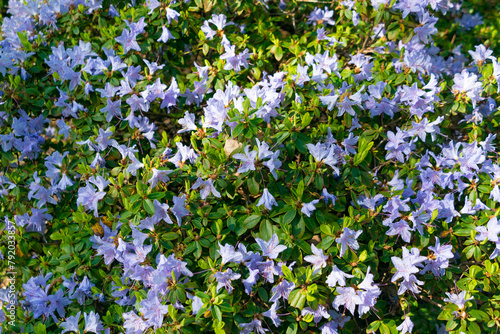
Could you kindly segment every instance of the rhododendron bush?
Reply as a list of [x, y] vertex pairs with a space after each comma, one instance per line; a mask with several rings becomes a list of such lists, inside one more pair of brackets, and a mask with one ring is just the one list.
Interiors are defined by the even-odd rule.
[[301, 1], [246, 0], [124, 1], [78, 0], [10, 0], [4, 9], [0, 42], [0, 303], [0, 333], [326, 333], [496, 333], [500, 326], [500, 221], [500, 166], [497, 153], [499, 113], [500, 48], [496, 2], [440, 0]]

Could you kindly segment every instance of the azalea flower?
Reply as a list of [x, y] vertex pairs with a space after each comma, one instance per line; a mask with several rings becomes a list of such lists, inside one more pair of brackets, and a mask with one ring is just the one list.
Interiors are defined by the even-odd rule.
[[314, 255], [309, 255], [304, 257], [304, 261], [306, 261], [312, 264], [313, 264], [313, 268], [314, 272], [316, 272], [320, 269], [326, 267], [327, 264], [326, 261], [329, 257], [323, 254], [323, 250], [319, 249], [313, 244], [311, 244], [311, 249]]
[[359, 245], [356, 239], [361, 235], [362, 231], [363, 230], [355, 231], [350, 229], [346, 227], [347, 228], [344, 228], [343, 232], [340, 237], [336, 239], [336, 242], [340, 244], [341, 245], [340, 256], [341, 257], [343, 256], [349, 246], [353, 251], [359, 249]]
[[286, 249], [287, 249], [287, 247], [283, 245], [279, 245], [279, 240], [277, 234], [273, 234], [273, 235], [269, 241], [265, 241], [259, 238], [255, 239], [262, 251], [262, 255], [267, 257], [271, 259], [276, 259], [280, 253]]

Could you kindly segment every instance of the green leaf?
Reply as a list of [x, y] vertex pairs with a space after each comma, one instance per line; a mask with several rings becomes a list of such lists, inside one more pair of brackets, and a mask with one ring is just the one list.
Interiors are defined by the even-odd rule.
[[153, 215], [155, 214], [155, 210], [153, 202], [149, 199], [147, 199], [143, 201], [143, 206], [146, 211], [150, 214]]
[[431, 217], [431, 222], [435, 220], [437, 218], [439, 211], [438, 213], [438, 209], [434, 209], [436, 210], [433, 210]]
[[269, 220], [265, 219], [267, 220], [262, 221], [260, 225], [259, 233], [260, 233], [262, 239], [267, 240], [268, 240], [272, 237], [273, 233], [273, 230], [272, 225]]
[[361, 138], [359, 145], [358, 153], [354, 156], [354, 166], [356, 166], [363, 162], [370, 151], [374, 143], [372, 141], [368, 142], [367, 143], [365, 138]]
[[399, 85], [405, 81], [406, 79], [405, 75], [406, 74], [402, 73], [398, 75], [394, 83], [395, 85]]
[[293, 322], [294, 323], [291, 323], [288, 327], [286, 331], [286, 334], [296, 334], [298, 329], [297, 323]]
[[391, 332], [390, 327], [386, 324], [382, 322], [380, 324], [379, 330], [380, 328], [380, 333], [383, 334], [391, 334]]
[[203, 292], [199, 291], [198, 291], [194, 294], [203, 300], [205, 302], [206, 302], [210, 300], [210, 296], [207, 294]]
[[479, 192], [483, 193], [490, 194], [492, 189], [491, 188], [491, 187], [484, 185], [479, 185], [478, 188]]
[[298, 199], [301, 200], [303, 195], [304, 189], [304, 182], [302, 178], [298, 184], [296, 190], [295, 188], [295, 193]]
[[400, 32], [399, 28], [392, 30], [387, 33], [387, 36], [389, 40], [394, 40], [399, 33]]
[[236, 126], [232, 132], [232, 136], [233, 138], [237, 137], [242, 134], [244, 129], [245, 129], [245, 124], [241, 123], [240, 123], [236, 125]]
[[371, 323], [370, 324], [366, 329], [366, 333], [369, 333], [376, 332], [380, 326], [381, 322], [379, 321], [375, 321]]
[[403, 44], [405, 44], [409, 43], [411, 39], [412, 39], [414, 35], [414, 31], [413, 29], [409, 29], [405, 35], [402, 40], [403, 42]]
[[289, 301], [291, 306], [300, 309], [298, 310], [302, 310], [305, 304], [307, 296], [307, 293], [301, 291], [301, 288], [292, 291], [289, 296]]
[[217, 319], [218, 321], [222, 321], [222, 313], [220, 309], [217, 305], [212, 305], [212, 314], [216, 320]]
[[268, 295], [267, 291], [264, 288], [260, 287], [258, 289], [258, 293], [261, 300], [265, 302], [267, 302], [269, 298]]
[[257, 225], [261, 218], [261, 216], [257, 215], [251, 215], [245, 219], [243, 223], [243, 227], [246, 229], [251, 229], [255, 227]]
[[297, 238], [301, 238], [302, 236], [305, 232], [305, 222], [304, 217], [300, 217], [298, 223], [294, 224], [292, 224], [292, 231], [293, 235]]
[[458, 326], [458, 323], [457, 322], [453, 320], [449, 320], [446, 324], [446, 329], [447, 331], [451, 331], [452, 330]]
[[164, 234], [163, 233], [162, 239], [165, 240], [169, 240], [167, 241], [178, 239], [179, 237], [179, 235], [177, 233], [173, 232], [169, 232]]
[[477, 321], [475, 320], [483, 321], [487, 321], [489, 318], [488, 314], [486, 312], [479, 310], [472, 310], [468, 311], [468, 313], [470, 316], [469, 320], [472, 321]]
[[468, 329], [469, 329], [468, 333], [477, 334], [481, 334], [481, 330], [477, 323], [473, 322], [469, 324]]
[[259, 194], [259, 184], [255, 179], [254, 177], [247, 179], [247, 185], [250, 193], [255, 196]]
[[285, 278], [286, 279], [291, 282], [295, 282], [295, 279], [292, 272], [291, 271], [286, 265], [282, 265], [281, 269], [282, 269], [283, 274]]
[[46, 326], [42, 323], [38, 323], [34, 326], [34, 330], [35, 334], [46, 334]]
[[275, 55], [276, 60], [280, 61], [282, 59], [283, 55], [283, 51], [281, 47], [279, 46], [276, 48]]
[[297, 212], [297, 211], [293, 209], [285, 213], [285, 215], [283, 217], [283, 223], [286, 224], [290, 224], [296, 216]]
[[163, 198], [164, 196], [165, 198], [165, 193], [157, 192], [156, 193], [152, 193], [148, 195], [148, 199], [154, 200], [155, 199], [159, 200]]

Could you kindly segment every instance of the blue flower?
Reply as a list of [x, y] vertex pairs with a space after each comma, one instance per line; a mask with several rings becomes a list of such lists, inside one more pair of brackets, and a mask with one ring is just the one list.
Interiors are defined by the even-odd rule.
[[270, 193], [268, 190], [268, 188], [265, 188], [262, 195], [257, 204], [257, 206], [265, 205], [263, 206], [265, 206], [267, 210], [271, 210], [273, 205], [275, 206], [279, 206], [278, 205], [275, 199]]

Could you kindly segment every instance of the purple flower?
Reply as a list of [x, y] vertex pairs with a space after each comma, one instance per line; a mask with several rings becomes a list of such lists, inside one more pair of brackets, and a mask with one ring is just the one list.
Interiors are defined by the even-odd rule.
[[157, 41], [165, 43], [167, 43], [169, 39], [175, 39], [175, 38], [165, 26], [162, 26], [162, 33], [160, 37]]
[[335, 25], [335, 21], [332, 18], [334, 14], [334, 10], [330, 10], [325, 5], [325, 9], [321, 9], [316, 7], [311, 13], [308, 19], [308, 24], [313, 23], [313, 25], [321, 24], [330, 25]]
[[225, 70], [233, 70], [237, 73], [240, 71], [242, 66], [248, 69], [248, 58], [250, 58], [249, 50], [245, 49], [241, 54], [237, 55], [235, 50], [237, 46], [228, 44], [224, 46], [225, 53], [220, 56], [220, 59], [226, 60], [224, 67]]
[[273, 293], [272, 297], [268, 300], [271, 302], [275, 302], [279, 300], [281, 298], [283, 298], [283, 301], [288, 300], [289, 295], [291, 291], [295, 288], [295, 284], [284, 279], [282, 282], [272, 288], [271, 292]]
[[431, 36], [431, 35], [435, 34], [439, 31], [438, 30], [435, 26], [438, 20], [437, 18], [433, 16], [426, 12], [423, 14], [423, 18], [420, 21], [420, 26], [416, 27], [414, 30], [416, 35], [420, 40], [421, 42], [426, 44], [432, 41]]
[[167, 182], [171, 179], [167, 176], [173, 172], [172, 170], [159, 170], [155, 168], [152, 168], [152, 175], [150, 179], [149, 178], [148, 183], [151, 183], [151, 189], [153, 189], [157, 184], [159, 180], [160, 182], [165, 183]]
[[[231, 22], [226, 23], [227, 19], [225, 15], [223, 14], [218, 15], [212, 14], [212, 18], [208, 20], [204, 21], [203, 26], [202, 24], [201, 29], [205, 35], [207, 39], [211, 40], [216, 34], [218, 32], [222, 31], [226, 26], [235, 24]], [[210, 23], [211, 23], [215, 25], [217, 29], [216, 31], [212, 30], [212, 29], [209, 24]]]
[[414, 248], [411, 250], [416, 252], [416, 254], [411, 254], [404, 246], [403, 251], [403, 259], [396, 257], [392, 257], [391, 260], [394, 265], [396, 269], [396, 273], [392, 276], [391, 282], [396, 282], [400, 277], [407, 281], [409, 280], [410, 275], [414, 274], [420, 271], [415, 265], [426, 260], [426, 257], [419, 255], [418, 249]]
[[179, 119], [178, 123], [184, 127], [176, 133], [182, 133], [190, 131], [196, 131], [197, 127], [195, 123], [195, 115], [190, 113], [186, 111], [183, 118]]
[[431, 138], [434, 142], [435, 138], [435, 134], [439, 134], [440, 130], [438, 125], [445, 119], [442, 115], [432, 122], [429, 122], [427, 118], [423, 118], [420, 122], [412, 122], [412, 128], [408, 132], [409, 135], [413, 137], [417, 136], [422, 142], [425, 142], [427, 132], [431, 135]]
[[256, 319], [255, 319], [248, 323], [240, 323], [239, 326], [244, 330], [240, 331], [240, 334], [249, 334], [253, 332], [253, 333], [258, 334], [265, 334], [265, 332], [269, 331], [268, 329], [264, 329], [260, 320]]
[[287, 249], [287, 247], [283, 245], [279, 245], [279, 240], [277, 234], [273, 234], [273, 235], [269, 241], [265, 241], [259, 238], [255, 239], [262, 251], [262, 255], [267, 257], [271, 259], [276, 259], [280, 253], [286, 249]]
[[279, 272], [278, 272], [276, 267], [274, 261], [270, 259], [266, 260], [268, 261], [258, 262], [258, 268], [260, 271], [260, 273], [265, 280], [265, 281], [270, 283], [274, 283], [274, 276], [279, 276]]
[[319, 198], [308, 203], [303, 203], [301, 210], [302, 213], [308, 217], [310, 217], [312, 212], [316, 210], [316, 209], [315, 205], [319, 202]]
[[324, 318], [326, 319], [330, 318], [330, 314], [328, 313], [326, 308], [322, 305], [318, 305], [317, 309], [315, 310], [309, 307], [304, 308], [301, 313], [302, 316], [307, 316], [305, 315], [312, 314], [313, 316], [313, 321], [314, 321], [316, 325]]
[[185, 194], [180, 197], [174, 196], [173, 197], [174, 206], [171, 208], [171, 212], [173, 213], [176, 218], [178, 225], [181, 226], [182, 220], [183, 217], [188, 215], [189, 211], [185, 208], [185, 204], [186, 196]]
[[66, 333], [67, 332], [73, 332], [80, 333], [80, 331], [78, 327], [78, 323], [81, 315], [81, 311], [79, 311], [76, 315], [72, 316], [69, 316], [65, 321], [60, 323], [59, 327], [62, 327], [63, 329], [61, 333], [62, 334]]
[[498, 185], [495, 185], [493, 189], [490, 193], [490, 194], [489, 198], [494, 200], [495, 201], [500, 203], [500, 189]]
[[319, 249], [313, 244], [311, 244], [311, 249], [314, 255], [309, 255], [304, 257], [304, 261], [306, 261], [312, 264], [313, 264], [313, 268], [314, 272], [316, 272], [320, 269], [326, 267], [327, 264], [326, 261], [329, 257], [323, 254], [323, 250]]
[[246, 146], [244, 150], [244, 154], [239, 153], [233, 155], [233, 158], [242, 161], [242, 165], [240, 167], [237, 171], [239, 173], [244, 173], [250, 170], [255, 170], [255, 160], [257, 156], [258, 152], [253, 150], [249, 152], [250, 145]]
[[240, 252], [236, 251], [235, 250], [234, 246], [227, 244], [224, 246], [222, 246], [219, 241], [219, 247], [220, 249], [216, 251], [221, 255], [222, 261], [221, 260], [221, 265], [223, 265], [229, 262], [232, 262], [237, 263], [242, 262], [243, 258], [243, 256]]
[[177, 21], [180, 14], [176, 11], [172, 9], [169, 7], [167, 7], [166, 12], [166, 17], [168, 21], [169, 26], [170, 25], [172, 20]]
[[347, 274], [341, 270], [335, 265], [332, 267], [332, 271], [328, 276], [326, 282], [328, 286], [333, 288], [334, 287], [338, 284], [342, 287], [346, 285], [346, 278], [352, 278], [355, 276], [348, 274]]
[[142, 334], [146, 329], [150, 327], [146, 322], [133, 311], [131, 311], [122, 314], [124, 320], [124, 328], [128, 331], [125, 333], [130, 334]]
[[[146, 64], [148, 68], [150, 76], [151, 75], [152, 75], [158, 70], [160, 70], [164, 68], [166, 64], [158, 65], [157, 62], [150, 62], [146, 59], [143, 59], [143, 60]], [[163, 89], [164, 89], [167, 87], [165, 86]]]
[[397, 4], [393, 6], [394, 9], [398, 9], [403, 12], [403, 19], [411, 13], [420, 13], [423, 9], [423, 7], [428, 3], [420, 2], [422, 1], [410, 0], [399, 0]]
[[329, 95], [323, 96], [319, 96], [320, 101], [325, 105], [326, 105], [328, 110], [330, 111], [333, 110], [333, 109], [337, 103], [337, 102], [339, 95], [334, 93], [336, 92], [333, 90], [332, 91]]
[[176, 145], [178, 150], [176, 154], [171, 158], [168, 160], [171, 162], [178, 168], [182, 168], [185, 162], [188, 160], [193, 164], [196, 160], [198, 156], [193, 149], [188, 146], [184, 145], [180, 142], [179, 141]]
[[275, 302], [268, 311], [264, 312], [262, 315], [270, 318], [275, 326], [278, 327], [279, 327], [281, 323], [281, 319], [279, 317], [277, 313], [277, 311], [280, 307], [278, 302]]
[[25, 230], [29, 232], [37, 232], [44, 235], [46, 227], [46, 221], [52, 220], [52, 215], [46, 213], [47, 209], [46, 208], [42, 209], [38, 209], [32, 208], [31, 210], [32, 214], [31, 216], [27, 213], [21, 216], [17, 215], [14, 218], [17, 225], [22, 227], [26, 226]]
[[470, 98], [473, 103], [474, 108], [476, 106], [476, 102], [480, 101], [482, 99], [480, 95], [482, 91], [482, 82], [478, 81], [478, 77], [474, 74], [469, 72], [464, 68], [461, 73], [455, 74], [454, 79], [454, 85], [452, 86], [452, 90], [457, 92], [464, 93]]
[[498, 222], [497, 217], [492, 217], [488, 222], [487, 226], [480, 226], [476, 227], [476, 231], [479, 233], [475, 237], [477, 241], [483, 241], [487, 239], [487, 240], [492, 242], [497, 243], [500, 241], [498, 235], [500, 232], [500, 225]]
[[121, 36], [115, 38], [116, 42], [122, 44], [124, 51], [125, 54], [129, 52], [131, 50], [141, 51], [140, 47], [136, 40], [136, 35], [125, 28], [122, 32]]
[[315, 161], [326, 164], [333, 168], [337, 175], [340, 172], [336, 166], [338, 164], [338, 160], [335, 156], [334, 146], [329, 146], [325, 144], [321, 143], [317, 143], [316, 145], [310, 144], [306, 145], [310, 154], [314, 157]]
[[362, 302], [358, 305], [358, 312], [360, 316], [367, 312], [375, 306], [378, 297], [380, 296], [381, 292], [380, 288], [377, 285], [373, 284], [373, 274], [370, 274], [370, 267], [368, 267], [367, 272], [363, 281], [358, 286], [358, 294]]
[[144, 318], [147, 319], [146, 323], [150, 326], [154, 326], [155, 330], [161, 327], [163, 323], [164, 315], [168, 313], [168, 306], [162, 304], [158, 296], [157, 292], [153, 290], [148, 290], [147, 298], [141, 301], [139, 310], [143, 315]]
[[80, 283], [74, 292], [71, 296], [69, 296], [70, 299], [74, 299], [76, 298], [79, 304], [82, 305], [85, 303], [85, 297], [91, 297], [92, 295], [91, 288], [95, 286], [93, 283], [92, 284], [86, 275]]
[[411, 333], [414, 325], [409, 316], [407, 316], [403, 322], [396, 328], [400, 333], [401, 334]]
[[326, 205], [330, 200], [332, 203], [332, 205], [336, 205], [335, 204], [337, 197], [335, 195], [328, 193], [328, 192], [326, 188], [323, 188], [322, 193], [323, 194], [321, 194]]
[[459, 24], [467, 30], [468, 30], [472, 29], [477, 26], [483, 24], [482, 16], [478, 13], [476, 13], [473, 15], [467, 13], [462, 16], [463, 17], [459, 20]]
[[398, 126], [396, 135], [391, 130], [387, 134], [388, 138], [388, 142], [385, 147], [388, 152], [385, 157], [388, 160], [394, 158], [403, 163], [404, 163], [406, 159], [405, 155], [409, 156], [412, 150], [410, 144], [405, 141], [409, 136], [408, 132], [404, 131], [402, 131]]
[[231, 282], [233, 280], [238, 279], [242, 276], [239, 274], [235, 273], [230, 269], [225, 270], [227, 271], [221, 272], [215, 272], [214, 276], [218, 284], [217, 285], [217, 293], [221, 288], [225, 287], [229, 294], [230, 293], [231, 293], [233, 289]]
[[48, 296], [48, 300], [50, 303], [47, 310], [48, 311], [47, 313], [51, 315], [54, 320], [54, 322], [58, 321], [54, 313], [56, 311], [57, 311], [60, 317], [65, 317], [65, 307], [71, 304], [71, 303], [70, 299], [64, 296], [64, 292], [63, 289], [59, 289], [55, 294], [51, 295]]
[[402, 238], [405, 242], [409, 243], [411, 239], [411, 232], [413, 229], [409, 226], [408, 222], [402, 219], [396, 222], [384, 221], [383, 224], [384, 225], [389, 227], [389, 229], [386, 233], [386, 235], [391, 236], [397, 235], [397, 236]]
[[265, 205], [263, 206], [265, 206], [267, 210], [271, 210], [273, 205], [275, 206], [279, 206], [278, 205], [275, 199], [272, 195], [267, 188], [265, 188], [262, 195], [257, 204], [257, 206]]
[[372, 211], [375, 211], [377, 207], [384, 198], [384, 196], [380, 194], [378, 194], [372, 198], [363, 195], [359, 196], [358, 200], [358, 204], [363, 207], [367, 208]]
[[126, 20], [125, 21], [125, 22], [132, 33], [136, 35], [144, 33], [145, 32], [144, 28], [148, 25], [145, 22], [145, 18], [143, 17], [141, 17], [138, 22], [134, 22]]
[[336, 242], [340, 244], [341, 245], [340, 256], [341, 257], [343, 256], [349, 246], [353, 251], [359, 249], [359, 245], [356, 239], [358, 238], [363, 231], [362, 230], [356, 231], [350, 229], [346, 227], [347, 228], [344, 228], [343, 232], [340, 237], [336, 239]]
[[354, 315], [356, 305], [363, 303], [360, 298], [352, 287], [341, 288], [337, 286], [336, 291], [340, 294], [335, 297], [335, 299], [333, 303], [333, 307], [338, 311], [340, 306], [344, 306]]
[[460, 310], [464, 310], [465, 308], [465, 304], [466, 302], [474, 299], [473, 295], [471, 298], [466, 298], [467, 291], [462, 291], [459, 295], [446, 292], [446, 295], [449, 297], [442, 300], [445, 302], [449, 302], [454, 304], [457, 305]]
[[98, 314], [93, 311], [92, 310], [89, 314], [85, 313], [84, 314], [85, 324], [84, 333], [88, 332], [92, 332], [98, 334], [100, 334], [104, 329], [100, 320], [100, 318], [99, 314]]
[[482, 44], [480, 45], [475, 46], [475, 51], [469, 50], [468, 53], [472, 56], [473, 60], [473, 64], [476, 64], [480, 66], [487, 59], [496, 59], [494, 58], [496, 57], [492, 56], [493, 52], [492, 50], [488, 49]]
[[151, 102], [158, 98], [163, 99], [165, 95], [165, 90], [167, 87], [166, 85], [162, 83], [160, 78], [157, 78], [155, 82], [153, 84], [147, 85], [145, 89], [141, 92], [141, 96], [147, 100], [147, 101]]
[[[260, 270], [258, 269], [253, 269], [249, 268], [249, 277], [246, 277], [248, 278], [242, 280], [243, 284], [245, 288], [245, 291], [249, 296], [251, 292], [253, 287], [257, 282], [259, 277]], [[270, 300], [271, 302], [273, 301], [271, 300]]]
[[295, 80], [296, 84], [300, 87], [303, 87], [304, 83], [310, 81], [310, 77], [309, 77], [307, 72], [309, 68], [306, 64], [306, 66], [297, 65], [297, 74], [292, 76], [292, 79]]
[[197, 296], [195, 296], [191, 298], [193, 300], [191, 305], [192, 307], [192, 311], [193, 315], [196, 315], [203, 306], [204, 304], [201, 298]]
[[77, 204], [84, 206], [85, 209], [94, 209], [94, 216], [98, 218], [98, 212], [97, 205], [98, 201], [105, 197], [106, 193], [102, 191], [96, 192], [94, 187], [87, 183], [86, 187], [79, 188], [78, 193]]
[[408, 248], [403, 248], [403, 255], [402, 259], [396, 257], [392, 257], [391, 259], [397, 271], [394, 275], [391, 280], [393, 282], [397, 281], [399, 278], [403, 278], [398, 294], [403, 294], [406, 290], [410, 290], [414, 293], [419, 293], [418, 291], [417, 284], [420, 285], [424, 282], [419, 281], [414, 274], [420, 270], [415, 266], [428, 258], [419, 255], [419, 250], [416, 248], [412, 248], [411, 253], [406, 249]]
[[195, 189], [200, 188], [200, 193], [201, 199], [206, 199], [211, 192], [215, 197], [216, 197], [220, 198], [221, 196], [219, 192], [217, 191], [213, 185], [213, 180], [211, 179], [206, 180], [208, 181], [203, 181], [199, 176], [197, 180], [195, 183], [192, 187], [192, 189]]
[[106, 114], [106, 121], [110, 123], [113, 118], [113, 117], [117, 117], [118, 119], [122, 119], [123, 117], [121, 111], [121, 100], [117, 100], [113, 102], [110, 98], [108, 98], [106, 107], [105, 107], [100, 110], [101, 112]]

